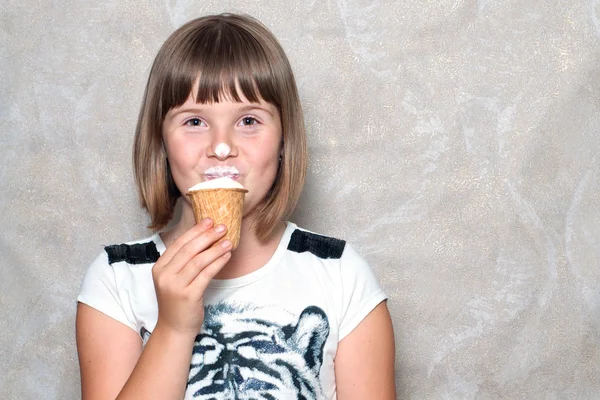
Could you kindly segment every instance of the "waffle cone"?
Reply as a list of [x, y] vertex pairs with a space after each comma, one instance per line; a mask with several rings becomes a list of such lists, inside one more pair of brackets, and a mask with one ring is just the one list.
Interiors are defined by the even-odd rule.
[[236, 248], [239, 243], [242, 218], [244, 197], [247, 190], [236, 188], [219, 188], [217, 189], [207, 189], [192, 191], [187, 194], [190, 197], [196, 223], [198, 223], [207, 217], [212, 219], [215, 225], [220, 224], [224, 224], [227, 228], [226, 238], [230, 240], [233, 244], [233, 248]]

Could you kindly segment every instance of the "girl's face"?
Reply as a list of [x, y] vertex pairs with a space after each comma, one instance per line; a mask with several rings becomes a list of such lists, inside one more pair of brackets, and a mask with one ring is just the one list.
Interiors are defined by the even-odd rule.
[[227, 100], [212, 104], [196, 104], [194, 96], [190, 96], [183, 105], [168, 112], [163, 123], [163, 138], [173, 178], [178, 188], [189, 205], [189, 198], [185, 195], [189, 188], [200, 182], [224, 176], [228, 176], [240, 182], [248, 191], [245, 196], [244, 209], [244, 216], [249, 215], [266, 196], [275, 179], [278, 168], [282, 142], [281, 122], [279, 112], [275, 106], [267, 102], [251, 103], [243, 95], [240, 103]]

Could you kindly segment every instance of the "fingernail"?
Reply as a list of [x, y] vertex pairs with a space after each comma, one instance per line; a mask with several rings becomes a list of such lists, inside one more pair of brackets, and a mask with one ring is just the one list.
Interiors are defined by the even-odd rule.
[[225, 241], [221, 242], [221, 246], [224, 248], [228, 248], [231, 247], [232, 243], [230, 240], [223, 240]]
[[220, 224], [216, 226], [214, 230], [216, 231], [214, 232], [220, 233], [224, 232], [226, 228], [225, 227], [224, 225]]
[[210, 226], [211, 222], [212, 222], [210, 218], [206, 218], [201, 221], [201, 225], [204, 227], [206, 227]]

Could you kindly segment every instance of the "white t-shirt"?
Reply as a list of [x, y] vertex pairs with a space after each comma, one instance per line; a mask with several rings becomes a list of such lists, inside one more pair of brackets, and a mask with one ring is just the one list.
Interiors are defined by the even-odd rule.
[[[250, 274], [234, 279], [212, 281], [205, 294], [205, 320], [194, 347], [185, 399], [243, 399], [260, 398], [283, 399], [336, 399], [334, 363], [338, 342], [351, 332], [373, 308], [386, 298], [368, 264], [344, 241], [319, 235], [299, 228], [294, 223], [288, 223], [277, 249], [266, 265]], [[151, 270], [155, 262], [166, 249], [159, 235], [155, 235], [147, 239], [126, 244], [109, 246], [94, 260], [86, 273], [78, 300], [138, 331], [145, 345], [157, 322], [158, 308]]]

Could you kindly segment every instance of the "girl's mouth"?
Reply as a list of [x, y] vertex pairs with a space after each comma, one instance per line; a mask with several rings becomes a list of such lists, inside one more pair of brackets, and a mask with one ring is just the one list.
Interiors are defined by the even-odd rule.
[[204, 175], [206, 180], [217, 179], [217, 178], [228, 177], [234, 180], [239, 180], [240, 174], [236, 167], [230, 166], [214, 166], [216, 167], [211, 167], [204, 171]]
[[239, 175], [205, 175], [205, 180], [211, 180], [220, 178], [227, 177], [233, 180], [238, 181], [239, 179]]

